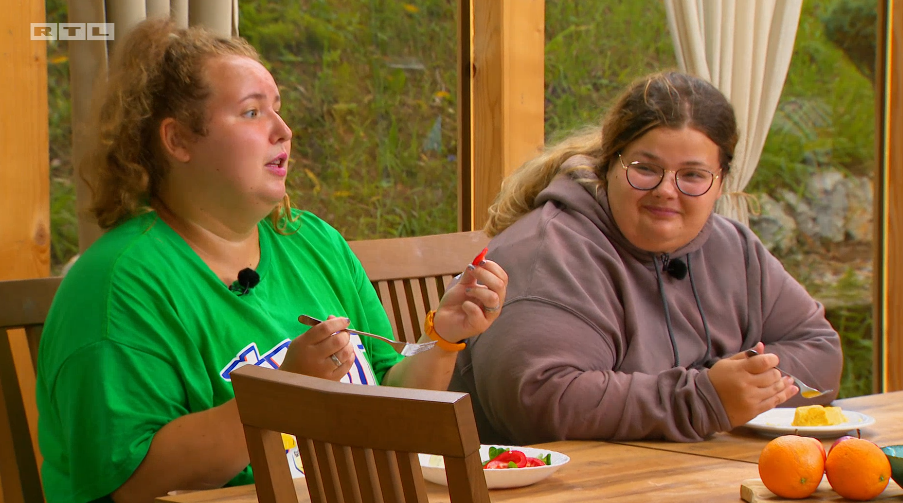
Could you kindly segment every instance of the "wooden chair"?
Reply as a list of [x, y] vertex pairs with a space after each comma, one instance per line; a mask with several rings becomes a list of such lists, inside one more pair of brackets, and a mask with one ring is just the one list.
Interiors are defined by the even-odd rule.
[[298, 499], [290, 473], [280, 432], [291, 433], [297, 437], [311, 503], [363, 502], [427, 502], [426, 491], [417, 452], [444, 456], [451, 503], [490, 502], [479, 452], [480, 445], [469, 394], [348, 384], [248, 365], [232, 372], [231, 377], [254, 472], [258, 498], [261, 503], [297, 503]]
[[59, 277], [9, 281], [0, 281], [0, 484], [2, 488], [0, 501], [11, 503], [44, 501], [40, 475], [41, 456], [37, 439], [37, 410], [35, 393], [37, 352], [41, 331], [53, 298], [61, 281]]
[[375, 288], [392, 324], [396, 339], [415, 343], [422, 334], [423, 322], [428, 311], [436, 308], [449, 283], [489, 243], [489, 238], [481, 231], [475, 231], [414, 237], [353, 241], [348, 243], [360, 260], [368, 276]]

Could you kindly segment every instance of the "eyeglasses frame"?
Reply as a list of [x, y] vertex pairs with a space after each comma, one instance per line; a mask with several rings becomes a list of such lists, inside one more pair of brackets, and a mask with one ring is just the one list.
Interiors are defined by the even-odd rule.
[[[709, 192], [714, 185], [715, 180], [719, 178], [721, 173], [717, 174], [706, 169], [698, 168], [683, 168], [676, 170], [667, 169], [653, 163], [645, 162], [633, 161], [626, 165], [624, 164], [622, 156], [618, 151], [618, 158], [622, 168], [625, 169], [625, 176], [629, 185], [636, 190], [645, 191], [650, 191], [656, 189], [663, 181], [667, 172], [674, 172], [675, 180], [675, 185], [679, 192], [689, 197], [700, 197]], [[681, 189], [679, 182], [679, 172], [685, 169], [695, 169], [706, 172], [712, 175], [712, 179], [708, 188], [700, 194], [690, 194]], [[631, 166], [640, 164], [653, 166], [662, 170], [662, 173], [659, 182], [650, 188], [641, 188], [637, 187], [630, 181], [628, 169]]]

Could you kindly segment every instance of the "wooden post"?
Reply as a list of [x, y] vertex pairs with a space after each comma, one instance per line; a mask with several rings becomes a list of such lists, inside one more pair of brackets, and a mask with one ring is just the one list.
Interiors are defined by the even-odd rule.
[[31, 23], [44, 23], [46, 19], [44, 0], [30, 0], [15, 2], [4, 2], [4, 11], [0, 19], [0, 44], [4, 57], [0, 69], [0, 81], [4, 82], [4, 89], [0, 96], [0, 177], [0, 280], [23, 279], [49, 275], [50, 254], [49, 183], [49, 139], [46, 40], [31, 40], [32, 32]]
[[900, 196], [903, 192], [903, 102], [903, 0], [879, 0], [878, 41], [876, 132], [878, 174], [876, 186], [880, 188], [876, 196], [876, 269], [881, 272], [875, 276], [876, 299], [875, 308], [875, 344], [874, 389], [881, 392], [903, 390], [903, 201]]
[[[544, 142], [544, 0], [495, 0], [477, 1], [459, 0], [459, 14], [469, 10], [469, 19], [459, 19], [459, 41], [464, 22], [470, 23], [470, 40], [459, 42], [459, 51], [470, 49], [470, 65], [466, 68], [470, 78], [470, 127], [468, 136], [460, 136], [470, 140], [470, 158], [461, 160], [461, 170], [465, 170], [469, 160], [471, 185], [460, 187], [459, 226], [461, 230], [481, 229], [486, 220], [488, 209], [498, 192], [502, 179], [526, 160], [538, 153]], [[458, 180], [465, 181], [469, 175], [465, 173]], [[459, 72], [465, 69], [460, 63]]]

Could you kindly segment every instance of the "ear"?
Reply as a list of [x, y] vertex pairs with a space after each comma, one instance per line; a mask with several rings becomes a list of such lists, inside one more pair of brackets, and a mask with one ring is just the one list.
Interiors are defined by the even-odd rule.
[[190, 135], [186, 128], [179, 123], [176, 119], [170, 117], [163, 119], [159, 127], [159, 132], [162, 148], [166, 156], [183, 163], [190, 161], [191, 153], [189, 148], [190, 144]]

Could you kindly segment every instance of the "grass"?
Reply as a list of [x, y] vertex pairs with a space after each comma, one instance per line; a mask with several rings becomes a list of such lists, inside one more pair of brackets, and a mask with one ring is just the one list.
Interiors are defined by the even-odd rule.
[[[259, 51], [282, 89], [284, 116], [294, 132], [292, 164], [287, 184], [295, 206], [317, 213], [351, 239], [431, 234], [456, 231], [457, 198], [456, 147], [455, 1], [447, 0], [259, 0], [241, 0], [240, 31]], [[871, 84], [825, 36], [820, 19], [836, 0], [821, 2], [805, 2], [790, 71], [756, 175], [746, 191], [776, 193], [782, 188], [797, 192], [811, 174], [830, 165], [853, 174], [869, 173], [873, 167], [874, 96]], [[546, 135], [549, 142], [586, 123], [596, 123], [620, 90], [636, 78], [650, 72], [677, 68], [662, 2], [547, 2], [546, 7]], [[71, 138], [67, 46], [63, 41], [49, 43], [48, 66], [50, 89], [52, 256], [54, 273], [77, 251], [77, 228], [70, 153]], [[871, 311], [864, 313], [831, 312], [831, 320], [842, 334], [849, 359], [845, 372], [843, 394], [849, 396], [870, 391], [870, 347]], [[66, 0], [47, 0], [48, 23], [66, 21]], [[805, 271], [787, 268], [806, 284]]]

